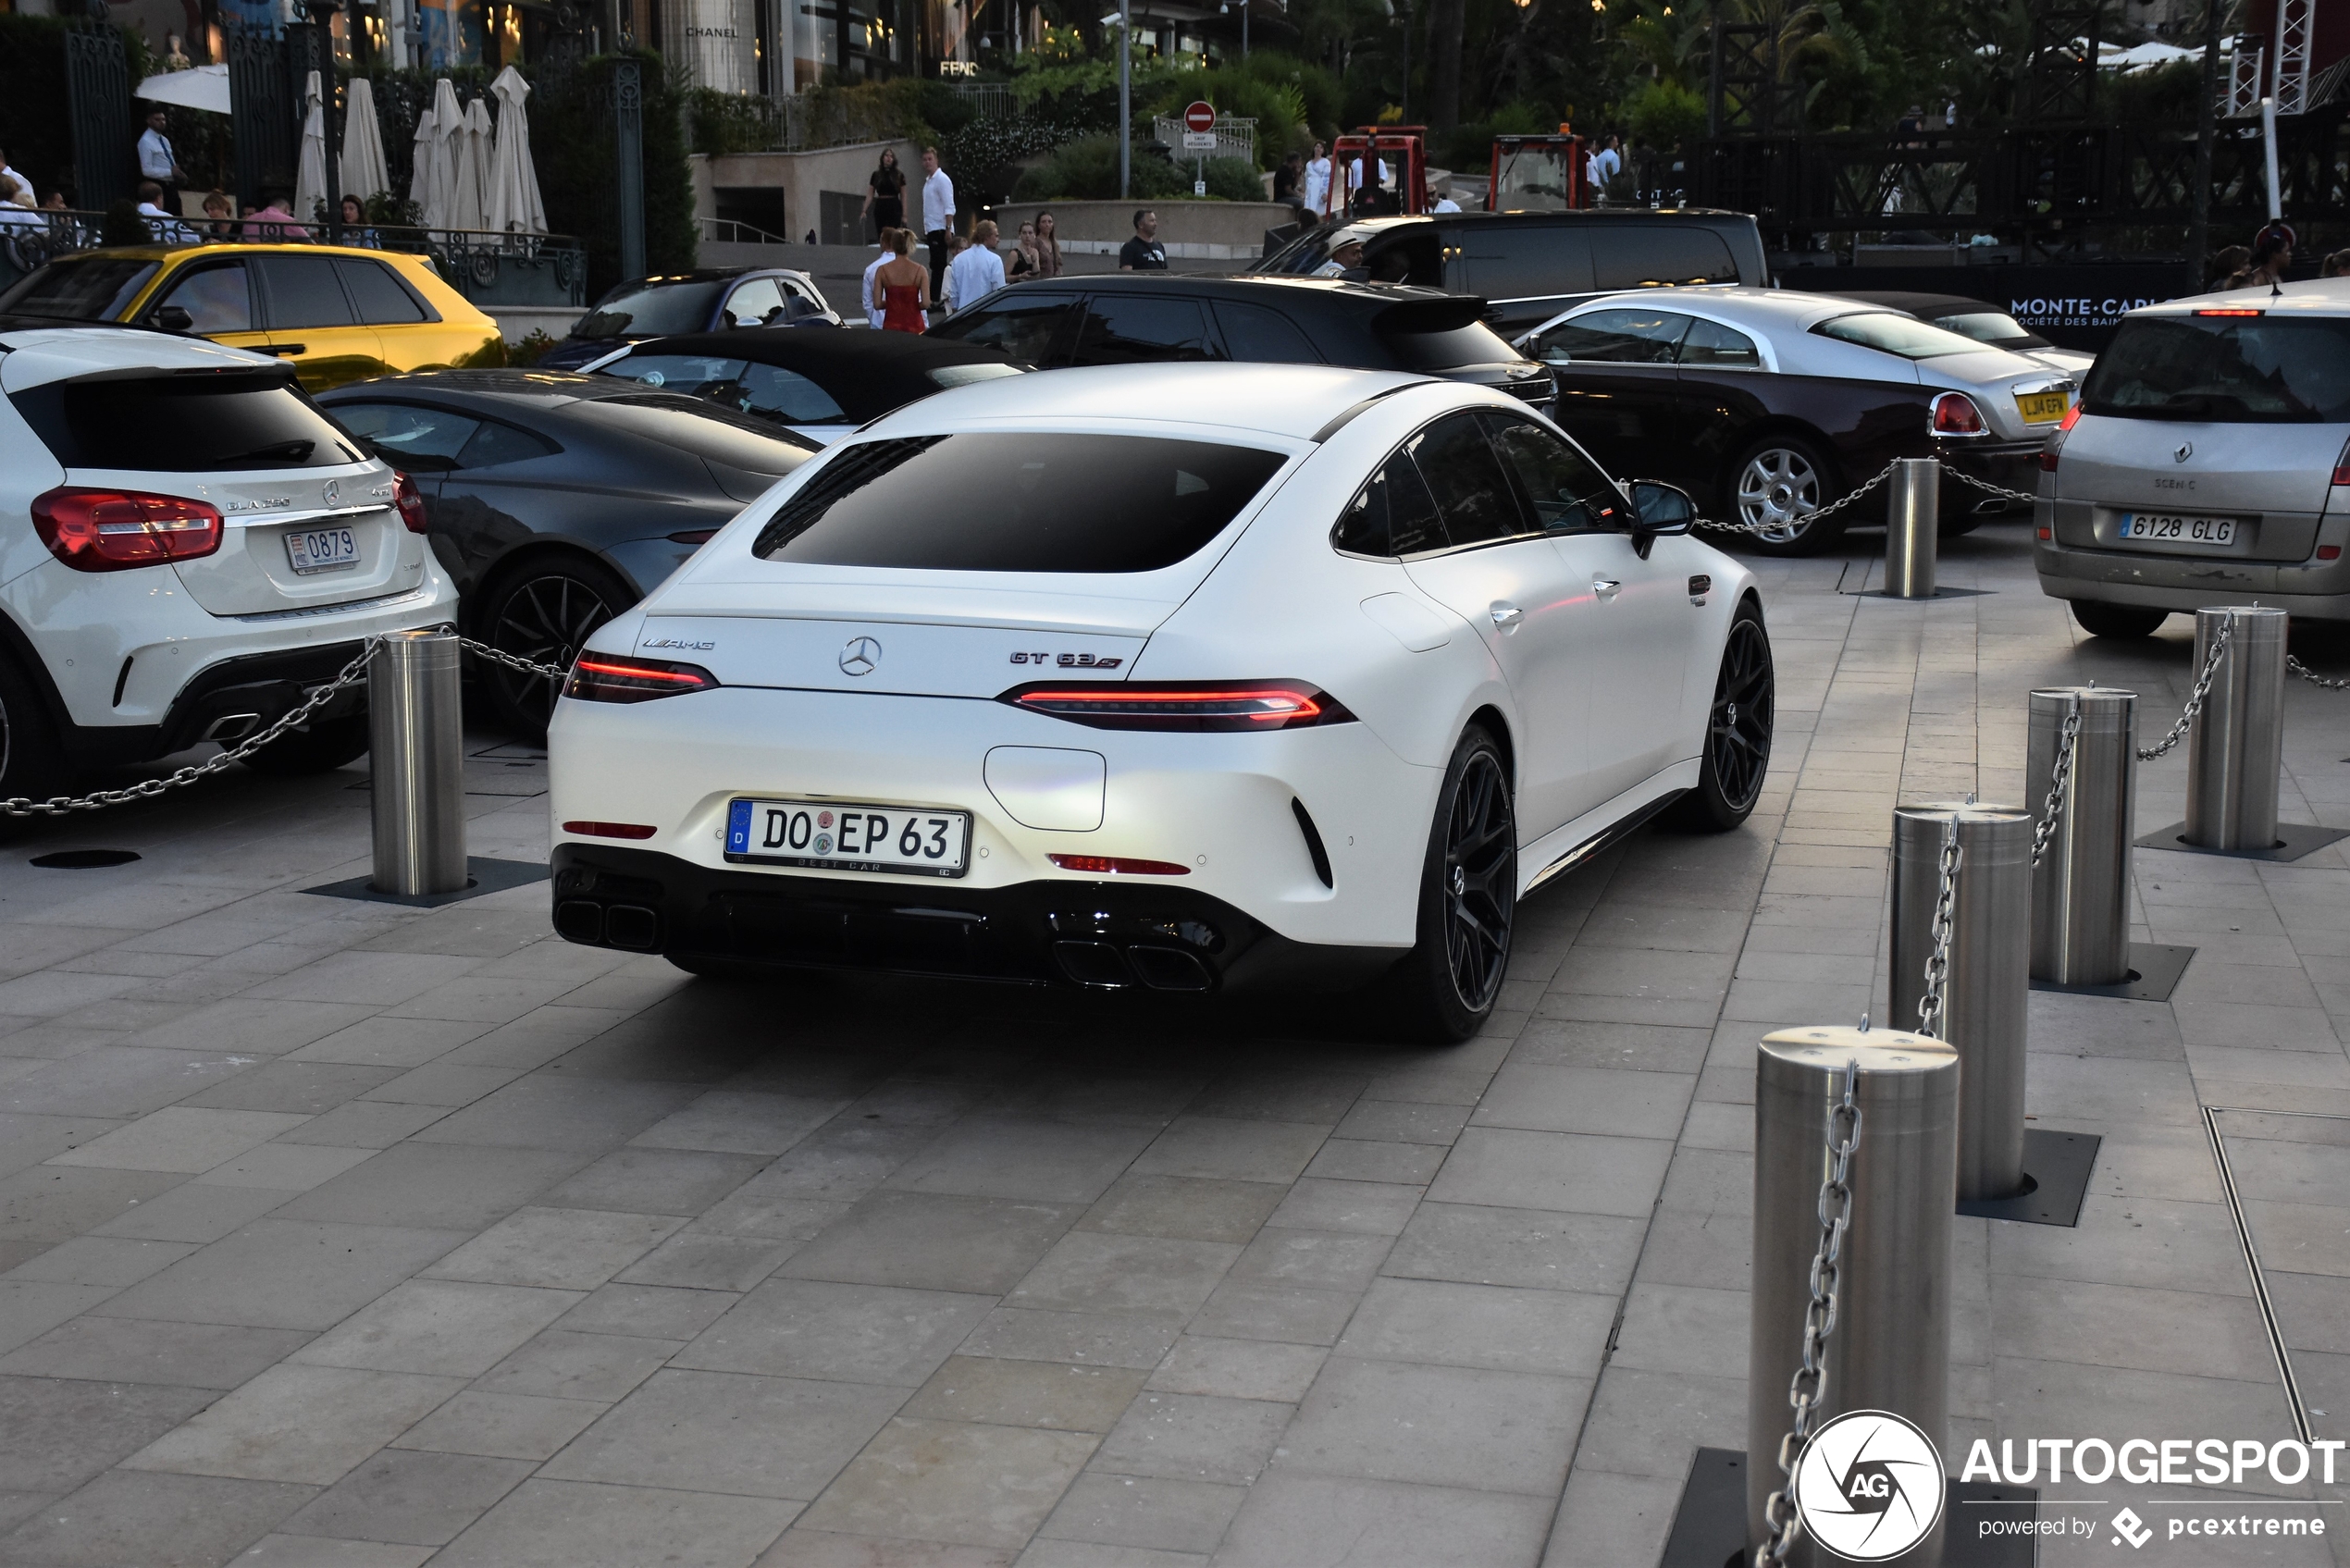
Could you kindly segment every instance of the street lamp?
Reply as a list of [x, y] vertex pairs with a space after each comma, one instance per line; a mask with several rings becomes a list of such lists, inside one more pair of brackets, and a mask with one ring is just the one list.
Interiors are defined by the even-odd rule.
[[1120, 201], [1128, 199], [1131, 193], [1131, 0], [1119, 0], [1119, 10], [1113, 16], [1104, 16], [1101, 23], [1106, 27], [1115, 24], [1119, 28], [1119, 156]]

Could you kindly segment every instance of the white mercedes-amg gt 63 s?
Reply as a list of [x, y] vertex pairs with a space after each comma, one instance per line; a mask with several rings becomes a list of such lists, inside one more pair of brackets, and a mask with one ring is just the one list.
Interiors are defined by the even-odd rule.
[[1557, 429], [1502, 392], [1402, 374], [1286, 365], [1181, 364], [1066, 370], [948, 390], [884, 417], [808, 463], [744, 512], [646, 600], [597, 632], [574, 666], [551, 726], [554, 924], [571, 941], [659, 953], [696, 974], [810, 965], [1176, 992], [1384, 982], [1416, 1034], [1464, 1038], [1495, 1006], [1520, 897], [1663, 809], [1701, 831], [1740, 824], [1761, 791], [1773, 733], [1774, 671], [1759, 596], [1740, 564], [1691, 537], [1688, 498], [1663, 485], [1617, 486]]

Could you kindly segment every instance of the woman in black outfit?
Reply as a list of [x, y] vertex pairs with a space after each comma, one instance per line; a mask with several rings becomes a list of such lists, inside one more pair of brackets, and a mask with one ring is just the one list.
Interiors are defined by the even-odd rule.
[[861, 217], [872, 219], [877, 234], [889, 229], [903, 227], [906, 178], [899, 169], [895, 150], [885, 149], [881, 153], [878, 167], [871, 178]]

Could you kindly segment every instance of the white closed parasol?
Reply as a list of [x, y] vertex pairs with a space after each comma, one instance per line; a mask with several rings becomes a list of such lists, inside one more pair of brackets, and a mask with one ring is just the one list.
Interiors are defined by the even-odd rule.
[[427, 181], [426, 227], [438, 229], [468, 228], [478, 226], [478, 206], [468, 222], [459, 209], [458, 159], [464, 132], [464, 117], [452, 82], [445, 77], [437, 80], [432, 118], [432, 138], [429, 153], [429, 177]]
[[373, 101], [371, 81], [364, 77], [353, 77], [348, 83], [346, 115], [340, 151], [341, 194], [353, 194], [365, 201], [391, 191], [380, 130]]
[[496, 231], [537, 234], [548, 231], [543, 202], [532, 155], [525, 102], [530, 91], [529, 85], [511, 65], [492, 82], [491, 91], [500, 100], [493, 175], [486, 216], [488, 228]]
[[485, 98], [476, 96], [466, 105], [464, 134], [457, 143], [458, 167], [456, 207], [451, 227], [478, 230], [487, 227], [487, 209], [494, 171], [494, 128]]
[[304, 112], [291, 214], [298, 224], [312, 223], [320, 203], [331, 201], [336, 193], [328, 191], [325, 149], [325, 111], [320, 99], [320, 74], [314, 70], [307, 74], [304, 89]]
[[428, 104], [420, 111], [412, 146], [412, 172], [407, 199], [416, 209], [418, 221], [429, 227], [432, 209], [430, 177], [436, 136], [435, 115]]

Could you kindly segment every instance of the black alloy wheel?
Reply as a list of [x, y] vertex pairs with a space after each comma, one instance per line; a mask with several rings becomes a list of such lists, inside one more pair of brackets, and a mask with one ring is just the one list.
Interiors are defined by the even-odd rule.
[[1750, 602], [1739, 606], [1726, 638], [1709, 714], [1699, 785], [1676, 803], [1670, 816], [1675, 825], [1703, 832], [1726, 832], [1741, 824], [1753, 810], [1767, 773], [1775, 725], [1775, 669], [1768, 636], [1758, 610]]
[[[32, 685], [5, 654], [0, 654], [0, 798], [48, 799], [65, 792], [72, 783], [72, 773], [56, 741], [54, 727]], [[0, 837], [13, 836], [41, 820], [0, 816]]]
[[[589, 636], [637, 598], [613, 573], [585, 558], [540, 557], [502, 580], [492, 593], [481, 619], [481, 639], [496, 648], [538, 663], [568, 667]], [[542, 745], [561, 683], [483, 661], [475, 661], [500, 722], [518, 739]]]
[[1510, 782], [1497, 745], [1482, 729], [1470, 728], [1458, 743], [1440, 795], [1425, 868], [1417, 920], [1417, 944], [1394, 970], [1395, 1004], [1412, 1035], [1443, 1041], [1463, 1041], [1475, 1033], [1493, 1009], [1506, 972], [1514, 930], [1517, 871], [1516, 833]]

